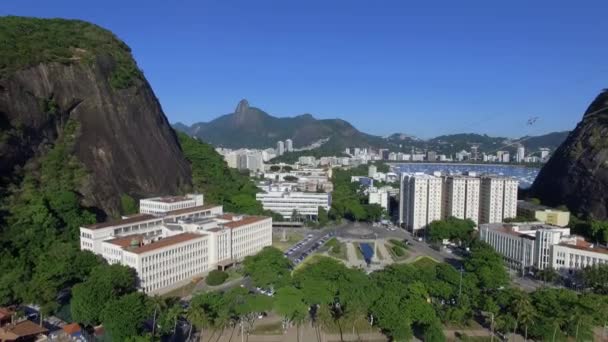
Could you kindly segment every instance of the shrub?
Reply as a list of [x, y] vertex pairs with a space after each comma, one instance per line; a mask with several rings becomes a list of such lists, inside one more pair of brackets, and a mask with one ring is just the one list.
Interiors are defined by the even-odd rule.
[[215, 286], [223, 284], [228, 277], [228, 274], [225, 272], [217, 270], [212, 270], [208, 275], [206, 279], [206, 283], [211, 286]]
[[396, 245], [392, 247], [393, 252], [397, 257], [401, 257], [405, 255], [405, 253], [404, 249], [399, 246]]
[[407, 245], [402, 241], [395, 239], [391, 239], [389, 240], [393, 245], [398, 246], [404, 249], [407, 249]]

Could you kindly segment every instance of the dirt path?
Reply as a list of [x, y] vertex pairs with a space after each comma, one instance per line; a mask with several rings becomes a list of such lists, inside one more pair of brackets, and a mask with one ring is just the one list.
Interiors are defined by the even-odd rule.
[[348, 263], [351, 267], [366, 267], [366, 264], [364, 260], [360, 260], [357, 256], [357, 253], [356, 248], [354, 244], [350, 242], [347, 242], [346, 245], [347, 249], [347, 253]]

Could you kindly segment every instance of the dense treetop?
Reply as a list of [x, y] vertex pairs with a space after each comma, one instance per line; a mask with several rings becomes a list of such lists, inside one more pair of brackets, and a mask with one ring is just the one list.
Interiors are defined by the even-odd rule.
[[117, 62], [116, 68], [110, 78], [111, 84], [117, 88], [125, 88], [131, 85], [134, 78], [141, 77], [141, 73], [132, 58], [130, 48], [111, 32], [93, 24], [78, 20], [29, 18], [23, 17], [8, 16], [0, 18], [0, 45], [2, 49], [0, 56], [0, 78], [9, 75], [14, 71], [34, 66], [41, 63], [57, 62], [65, 64], [70, 64], [80, 62], [90, 62], [99, 55], [109, 55]]

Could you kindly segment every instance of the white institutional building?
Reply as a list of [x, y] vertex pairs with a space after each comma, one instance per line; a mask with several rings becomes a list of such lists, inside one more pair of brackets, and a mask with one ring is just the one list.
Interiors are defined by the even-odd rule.
[[517, 214], [517, 200], [518, 180], [500, 176], [478, 176], [474, 174], [441, 176], [439, 172], [432, 175], [421, 173], [404, 173], [401, 175], [400, 208], [399, 222], [407, 229], [413, 232], [423, 229], [432, 221], [444, 219], [451, 216], [462, 219], [470, 219], [476, 223], [493, 223], [502, 222], [506, 218], [514, 218]]
[[163, 293], [187, 283], [193, 278], [201, 276], [214, 269], [221, 269], [243, 260], [246, 256], [251, 255], [272, 244], [272, 219], [268, 217], [224, 214], [221, 206], [203, 205], [203, 195], [189, 195], [185, 196], [148, 198], [140, 201], [140, 213], [118, 220], [80, 227], [80, 240], [81, 248], [102, 256], [111, 264], [118, 263], [135, 269], [139, 279], [139, 290], [148, 293]]
[[579, 236], [571, 235], [570, 229], [536, 222], [531, 223], [505, 224], [501, 223], [483, 224], [479, 227], [480, 239], [493, 246], [498, 253], [502, 255], [508, 266], [513, 269], [523, 272], [535, 269], [540, 270], [548, 268], [553, 268], [565, 274], [573, 270], [608, 262], [608, 248], [599, 247], [586, 241]]
[[256, 193], [256, 199], [262, 203], [264, 209], [273, 211], [281, 215], [286, 219], [291, 219], [294, 210], [300, 215], [315, 219], [318, 217], [318, 208], [321, 207], [329, 211], [331, 204], [331, 193], [303, 192], [294, 192], [270, 186], [260, 187], [264, 192]]

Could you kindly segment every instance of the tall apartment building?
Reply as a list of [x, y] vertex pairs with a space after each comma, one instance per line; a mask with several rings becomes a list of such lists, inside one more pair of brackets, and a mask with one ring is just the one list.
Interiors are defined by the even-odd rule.
[[400, 223], [407, 229], [414, 233], [422, 229], [426, 228], [429, 223], [435, 220], [440, 220], [442, 217], [442, 178], [435, 175], [429, 175], [420, 173], [410, 174], [403, 173], [401, 179]]
[[[87, 250], [100, 255], [111, 264], [118, 263], [135, 269], [139, 279], [139, 290], [148, 293], [163, 293], [187, 283], [194, 277], [201, 276], [216, 268], [222, 268], [243, 260], [245, 256], [255, 254], [263, 248], [272, 244], [272, 219], [268, 217], [235, 215], [224, 215], [221, 206], [202, 205], [202, 195], [190, 195], [182, 197], [161, 197], [140, 200], [140, 207], [144, 210], [155, 210], [153, 214], [137, 214], [119, 220], [80, 227], [80, 242], [82, 250]], [[179, 203], [187, 206], [178, 205], [179, 209], [166, 210], [168, 205], [175, 207]]]
[[502, 255], [508, 267], [523, 273], [533, 270], [539, 270], [551, 268], [564, 272], [571, 272], [572, 270], [608, 262], [608, 249], [596, 246], [579, 237], [570, 234], [570, 229], [550, 225], [534, 223], [508, 224], [495, 223], [491, 224], [482, 224], [479, 229], [480, 239], [493, 246], [498, 253]]
[[292, 215], [295, 211], [300, 215], [314, 219], [318, 218], [318, 208], [322, 206], [325, 210], [329, 210], [331, 205], [331, 193], [302, 192], [280, 191], [269, 188], [262, 188], [266, 192], [256, 193], [256, 199], [262, 203], [264, 209], [273, 211], [281, 215], [286, 219], [292, 219]]
[[480, 189], [481, 180], [473, 174], [468, 175], [451, 175], [444, 178], [444, 205], [443, 217], [446, 218], [451, 216], [462, 219], [470, 219], [477, 224], [479, 223], [480, 193]]
[[287, 139], [286, 141], [285, 139], [285, 150], [288, 152], [292, 152], [293, 150], [293, 141], [291, 139]]
[[516, 162], [520, 163], [524, 162], [525, 156], [525, 147], [522, 145], [521, 145], [517, 147], [517, 149]]
[[517, 201], [518, 181], [512, 178], [495, 176], [482, 176], [481, 181], [480, 223], [492, 223], [503, 222], [505, 218], [514, 218], [517, 214]]
[[284, 154], [285, 150], [285, 146], [283, 141], [278, 141], [276, 151], [278, 156], [280, 156]]

